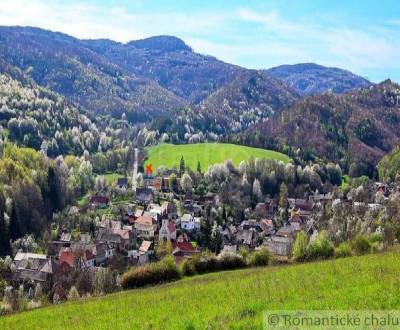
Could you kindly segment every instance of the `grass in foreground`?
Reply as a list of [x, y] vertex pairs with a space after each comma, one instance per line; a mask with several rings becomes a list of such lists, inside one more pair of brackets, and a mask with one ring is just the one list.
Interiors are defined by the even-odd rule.
[[185, 279], [177, 282], [150, 288], [123, 292], [100, 298], [54, 306], [0, 318], [0, 329], [67, 329], [71, 328], [106, 329], [222, 329], [227, 328], [262, 329], [263, 310], [312, 309], [318, 310], [329, 309], [355, 310], [370, 309], [398, 309], [400, 305], [400, 257], [399, 253], [390, 253], [289, 266], [258, 268], [209, 274]]
[[186, 165], [195, 171], [199, 160], [203, 171], [206, 171], [211, 164], [222, 163], [226, 160], [231, 159], [236, 166], [243, 160], [247, 160], [252, 156], [255, 158], [263, 158], [280, 160], [286, 163], [291, 159], [286, 155], [275, 151], [231, 144], [215, 143], [201, 143], [199, 144], [187, 144], [183, 145], [161, 144], [148, 148], [148, 152], [149, 158], [146, 163], [148, 164], [152, 164], [154, 169], [156, 169], [162, 165], [172, 168], [174, 166], [179, 169], [180, 160], [183, 155]]

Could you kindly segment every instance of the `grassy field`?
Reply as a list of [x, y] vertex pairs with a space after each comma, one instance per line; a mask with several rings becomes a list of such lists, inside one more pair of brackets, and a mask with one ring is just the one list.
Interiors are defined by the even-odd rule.
[[118, 179], [123, 177], [124, 176], [118, 173], [108, 173], [106, 174], [100, 174], [100, 176], [103, 176], [105, 180], [108, 185], [116, 184], [118, 180]]
[[200, 161], [203, 172], [207, 170], [208, 166], [217, 163], [222, 163], [228, 159], [232, 160], [235, 165], [237, 165], [243, 160], [247, 160], [252, 156], [255, 158], [260, 158], [275, 159], [287, 162], [290, 160], [288, 156], [281, 153], [269, 150], [248, 147], [230, 144], [214, 143], [203, 143], [199, 144], [176, 145], [168, 144], [161, 144], [148, 148], [149, 159], [147, 160], [146, 164], [152, 164], [154, 169], [157, 169], [161, 164], [170, 168], [174, 166], [179, 168], [180, 160], [183, 155], [186, 166], [189, 166], [192, 170], [196, 170], [198, 161]]
[[150, 288], [134, 290], [94, 299], [44, 308], [6, 317], [0, 317], [0, 329], [127, 329], [261, 329], [263, 312], [269, 310], [312, 309], [316, 310], [333, 309], [349, 310], [378, 309], [400, 309], [400, 254], [392, 252], [379, 255], [373, 255], [290, 266], [259, 268], [217, 273], [187, 278], [177, 282]]

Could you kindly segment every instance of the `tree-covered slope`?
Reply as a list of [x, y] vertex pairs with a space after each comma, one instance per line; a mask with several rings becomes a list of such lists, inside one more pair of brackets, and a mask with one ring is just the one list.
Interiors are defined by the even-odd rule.
[[371, 86], [371, 84], [368, 80], [343, 69], [326, 67], [312, 63], [302, 63], [304, 64], [286, 65], [279, 66], [267, 70], [268, 74], [282, 81], [302, 95], [315, 95], [330, 91], [336, 93], [341, 93], [358, 88], [365, 88]]
[[275, 111], [283, 108], [293, 103], [299, 99], [299, 95], [285, 84], [261, 71], [250, 71], [250, 70], [239, 75], [231, 82], [223, 86], [212, 94], [200, 104], [201, 112], [206, 120], [214, 120], [221, 129], [230, 132], [241, 131], [258, 123], [264, 119], [272, 116]]
[[386, 81], [368, 89], [358, 90], [341, 95], [330, 93], [306, 98], [276, 114], [273, 118], [249, 130], [238, 138], [240, 142], [250, 145], [269, 147], [278, 147], [282, 149], [291, 149], [293, 153], [299, 154], [306, 159], [317, 157], [327, 160], [341, 163], [343, 168], [347, 168], [352, 175], [373, 174], [375, 166], [382, 157], [393, 149], [400, 142], [400, 86], [390, 81]]
[[132, 120], [137, 119], [143, 120], [160, 112], [171, 111], [180, 108], [184, 103], [180, 98], [162, 87], [156, 82], [136, 75], [111, 62], [105, 57], [88, 48], [82, 41], [64, 34], [47, 31], [35, 28], [11, 27], [0, 27], [0, 57], [3, 62], [20, 69], [37, 83], [61, 94], [73, 101], [94, 112], [109, 113], [120, 116], [125, 111]]

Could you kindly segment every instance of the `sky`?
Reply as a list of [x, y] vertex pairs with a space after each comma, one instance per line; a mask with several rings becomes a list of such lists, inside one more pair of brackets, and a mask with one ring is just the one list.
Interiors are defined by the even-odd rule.
[[66, 33], [79, 38], [107, 38], [122, 42], [144, 38], [156, 35], [173, 35], [182, 39], [197, 52], [214, 56], [222, 60], [249, 68], [264, 69], [279, 65], [312, 62], [346, 69], [376, 82], [389, 78], [400, 83], [400, 0], [394, 0], [250, 0], [244, 1], [228, 0], [177, 0], [173, 1], [135, 0], [126, 1], [94, 0], [0, 0], [0, 25], [11, 25], [34, 26]]

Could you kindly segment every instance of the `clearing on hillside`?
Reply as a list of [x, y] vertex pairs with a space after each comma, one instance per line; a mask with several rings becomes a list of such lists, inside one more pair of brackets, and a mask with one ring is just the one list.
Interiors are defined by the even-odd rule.
[[206, 171], [211, 164], [222, 163], [226, 160], [231, 159], [236, 166], [243, 160], [247, 160], [251, 157], [258, 158], [263, 158], [280, 160], [286, 163], [291, 159], [286, 155], [275, 151], [250, 147], [231, 144], [215, 143], [202, 143], [198, 144], [187, 144], [183, 145], [161, 144], [147, 148], [149, 158], [145, 164], [152, 164], [154, 170], [163, 165], [169, 168], [176, 167], [178, 169], [182, 155], [185, 161], [185, 165], [196, 171], [198, 161], [200, 161], [202, 171]]
[[13, 315], [0, 317], [0, 329], [201, 329], [262, 329], [263, 313], [268, 310], [394, 310], [400, 308], [400, 299], [399, 273], [400, 255], [397, 251], [383, 254], [371, 255], [289, 266], [278, 266], [222, 272], [192, 277], [168, 284], [118, 293], [107, 296], [62, 304]]

